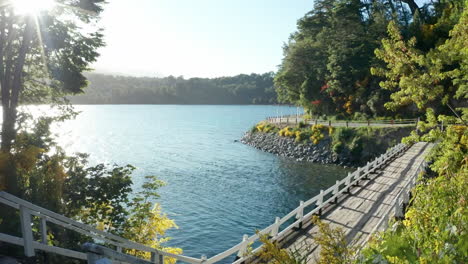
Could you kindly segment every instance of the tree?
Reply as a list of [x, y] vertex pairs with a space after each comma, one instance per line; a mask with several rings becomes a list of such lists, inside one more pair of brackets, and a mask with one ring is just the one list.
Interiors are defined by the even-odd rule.
[[[2, 3], [0, 11], [0, 75], [1, 97], [3, 112], [3, 119], [1, 135], [1, 152], [6, 153], [12, 153], [12, 145], [16, 138], [19, 118], [18, 106], [23, 103], [34, 102], [40, 102], [65, 103], [62, 99], [65, 94], [82, 92], [87, 82], [82, 72], [89, 69], [89, 64], [95, 61], [98, 55], [96, 49], [104, 45], [100, 28], [90, 32], [86, 32], [78, 25], [91, 24], [99, 19], [98, 15], [102, 10], [103, 0], [57, 0], [54, 8], [50, 10], [45, 10], [35, 14], [21, 14], [15, 8], [15, 2], [6, 0]], [[9, 168], [6, 173], [9, 178], [5, 174], [1, 175], [0, 185], [15, 195], [18, 191], [14, 168]]]
[[379, 78], [370, 74], [370, 67], [382, 64], [373, 57], [372, 51], [380, 45], [379, 40], [385, 36], [385, 30], [388, 23], [392, 18], [406, 17], [401, 14], [408, 11], [401, 5], [397, 10], [395, 2], [373, 1], [369, 3], [357, 0], [322, 0], [315, 2], [314, 9], [298, 21], [298, 31], [291, 35], [289, 42], [284, 48], [284, 58], [275, 79], [279, 100], [297, 104], [304, 107], [313, 114], [321, 115], [325, 114], [351, 118], [357, 113], [365, 113], [360, 116], [385, 114], [382, 106], [389, 93], [381, 90], [378, 84]]
[[[468, 41], [466, 34], [468, 27], [466, 12], [462, 13], [455, 5], [447, 5], [444, 14], [450, 13], [451, 17], [458, 17], [458, 22], [455, 26], [451, 19], [447, 19], [443, 14], [434, 25], [435, 28], [452, 28], [447, 39], [443, 33], [433, 42], [439, 44], [427, 51], [416, 48], [418, 39], [414, 37], [406, 41], [401, 34], [396, 22], [391, 22], [388, 27], [389, 37], [382, 40], [382, 47], [375, 51], [377, 57], [386, 63], [386, 68], [373, 68], [372, 73], [386, 78], [380, 84], [382, 88], [392, 91], [391, 101], [386, 103], [386, 107], [393, 110], [406, 105], [415, 104], [419, 109], [434, 108], [438, 114], [452, 114], [453, 108], [458, 107], [465, 113], [467, 104], [463, 103], [468, 97], [468, 78], [468, 58], [466, 48]], [[422, 25], [421, 30], [427, 30], [428, 26]], [[432, 36], [437, 37], [434, 33], [429, 32]]]

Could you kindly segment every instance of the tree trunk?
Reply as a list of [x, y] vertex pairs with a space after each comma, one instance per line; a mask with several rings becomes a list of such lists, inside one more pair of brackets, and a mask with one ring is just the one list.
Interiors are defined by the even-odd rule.
[[15, 109], [10, 108], [3, 105], [3, 118], [1, 140], [1, 151], [7, 153], [9, 153], [11, 150], [12, 143], [16, 136], [15, 126], [17, 114]]
[[415, 15], [416, 11], [420, 10], [419, 9], [419, 6], [417, 4], [414, 0], [400, 0], [403, 2], [407, 4], [408, 4], [409, 7], [413, 16]]
[[[0, 187], [12, 194], [21, 196], [20, 193], [20, 184], [17, 175], [17, 169], [11, 153], [12, 146], [17, 134], [16, 128], [15, 127], [17, 119], [17, 109], [19, 102], [19, 98], [23, 85], [22, 76], [23, 78], [23, 69], [32, 38], [33, 29], [31, 20], [26, 22], [26, 23], [20, 48], [15, 63], [11, 60], [8, 59], [11, 56], [7, 56], [7, 61], [6, 65], [5, 74], [2, 73], [1, 87], [3, 118], [1, 140], [1, 152], [5, 155], [6, 163], [0, 172]], [[11, 51], [7, 51], [6, 53], [11, 53]]]

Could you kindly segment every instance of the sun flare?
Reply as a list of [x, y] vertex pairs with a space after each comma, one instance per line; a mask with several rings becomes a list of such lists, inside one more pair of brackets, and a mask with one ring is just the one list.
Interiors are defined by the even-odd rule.
[[15, 10], [18, 14], [27, 15], [36, 14], [42, 11], [50, 10], [51, 9], [55, 6], [56, 2], [53, 0], [12, 0], [12, 4]]

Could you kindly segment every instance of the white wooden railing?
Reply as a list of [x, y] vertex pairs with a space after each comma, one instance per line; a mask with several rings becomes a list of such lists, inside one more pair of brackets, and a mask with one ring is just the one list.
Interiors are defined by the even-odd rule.
[[354, 127], [377, 126], [416, 126], [419, 121], [419, 118], [415, 119], [404, 119], [382, 120], [331, 120], [309, 119], [304, 119], [300, 116], [292, 115], [288, 115], [284, 116], [279, 116], [267, 117], [266, 121], [277, 124], [298, 124], [299, 122], [303, 122], [310, 125], [316, 125], [318, 124], [330, 126], [345, 127]]
[[[208, 259], [204, 256], [197, 258], [174, 254], [162, 251], [139, 244], [123, 238], [94, 228], [35, 205], [5, 192], [0, 192], [0, 202], [20, 211], [20, 218], [22, 230], [22, 237], [17, 237], [6, 234], [0, 232], [0, 241], [6, 242], [24, 247], [25, 256], [35, 256], [35, 250], [40, 250], [65, 256], [84, 260], [88, 259], [89, 263], [94, 263], [90, 259], [96, 259], [96, 254], [101, 254], [115, 260], [131, 263], [164, 263], [164, 257], [169, 257], [185, 263], [216, 263], [237, 253], [237, 260], [233, 263], [241, 263], [245, 261], [261, 249], [261, 245], [253, 250], [251, 254], [247, 254], [249, 246], [258, 241], [260, 235], [269, 235], [272, 240], [280, 240], [294, 228], [300, 228], [304, 222], [311, 218], [315, 214], [320, 214], [325, 206], [337, 201], [339, 197], [349, 192], [352, 187], [358, 185], [361, 181], [369, 178], [370, 174], [407, 149], [408, 145], [398, 144], [377, 158], [347, 175], [344, 179], [338, 181], [332, 186], [325, 190], [321, 190], [318, 195], [306, 201], [301, 201], [297, 207], [282, 218], [276, 217], [274, 223], [252, 236], [244, 235], [241, 242], [227, 250]], [[83, 246], [87, 253], [49, 245], [47, 239], [47, 223], [52, 223], [87, 236], [115, 247], [115, 249], [105, 248], [92, 244]], [[133, 249], [147, 252], [151, 252], [151, 262], [145, 261], [141, 259], [127, 258], [128, 255], [122, 254], [122, 249]], [[41, 238], [38, 242], [33, 238], [32, 223], [32, 216], [38, 216]], [[292, 221], [288, 226], [282, 229], [282, 224]], [[401, 198], [397, 203], [401, 200], [405, 201], [405, 196], [397, 196]], [[414, 186], [414, 184], [406, 186], [405, 190]]]
[[[112, 234], [97, 229], [53, 212], [35, 205], [3, 191], [0, 194], [0, 203], [4, 204], [20, 211], [20, 218], [22, 237], [18, 237], [3, 233], [0, 233], [0, 241], [9, 243], [24, 247], [25, 256], [30, 257], [35, 256], [35, 250], [39, 250], [73, 258], [87, 260], [87, 253], [63, 248], [50, 245], [47, 239], [47, 227], [48, 223], [53, 223], [66, 229], [74, 231], [92, 238], [96, 241], [104, 242], [115, 247], [115, 252], [122, 252], [122, 249], [133, 249], [148, 252], [150, 252], [152, 257], [155, 261], [152, 263], [158, 263], [162, 264], [164, 261], [164, 257], [170, 257], [186, 263], [202, 263], [203, 259], [199, 259], [186, 256], [173, 254], [142, 245]], [[32, 226], [33, 216], [37, 216], [39, 222], [40, 240], [36, 241], [33, 236]]]

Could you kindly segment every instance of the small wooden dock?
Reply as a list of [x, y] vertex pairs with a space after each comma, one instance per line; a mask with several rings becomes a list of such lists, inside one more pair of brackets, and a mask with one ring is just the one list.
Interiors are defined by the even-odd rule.
[[[393, 208], [395, 200], [403, 188], [408, 185], [408, 181], [412, 180], [408, 176], [414, 174], [426, 156], [432, 145], [428, 143], [421, 142], [415, 144], [380, 170], [376, 170], [369, 180], [362, 182], [359, 187], [356, 187], [350, 190], [350, 195], [345, 196], [341, 199], [335, 205], [331, 205], [322, 212], [321, 220], [334, 228], [338, 227], [345, 231], [348, 241], [357, 246], [362, 246], [367, 240], [369, 236], [379, 225]], [[314, 241], [314, 237], [318, 231], [318, 227], [311, 224], [306, 220], [302, 229], [292, 232], [283, 238], [281, 242], [284, 248], [300, 253], [303, 257], [307, 256], [307, 263], [315, 263], [319, 256], [320, 248]]]

